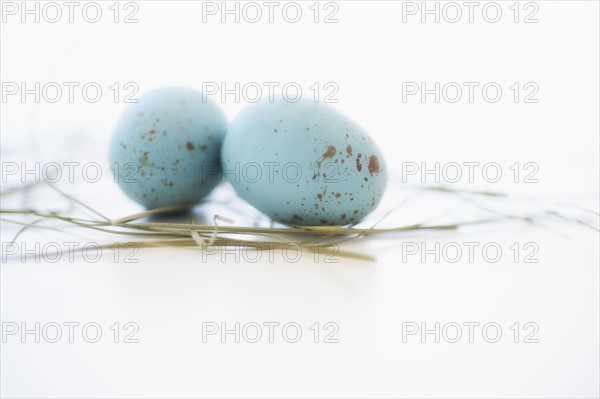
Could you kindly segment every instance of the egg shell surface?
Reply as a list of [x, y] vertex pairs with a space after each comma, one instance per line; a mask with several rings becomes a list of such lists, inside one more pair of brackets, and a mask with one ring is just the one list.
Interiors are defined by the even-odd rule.
[[282, 99], [264, 99], [243, 109], [231, 123], [223, 144], [222, 155], [224, 180], [231, 183], [239, 195], [256, 208], [278, 222], [293, 225], [345, 225], [358, 222], [374, 209], [382, 197], [387, 181], [387, 173], [382, 153], [365, 130], [331, 106], [304, 98], [295, 103]]
[[209, 193], [221, 180], [220, 169], [220, 155], [222, 143], [227, 127], [227, 120], [224, 114], [214, 102], [195, 90], [178, 87], [169, 87], [152, 91], [140, 97], [138, 102], [128, 107], [116, 125], [110, 145], [109, 154], [111, 164], [118, 184], [129, 197], [149, 209], [171, 205], [196, 203]]

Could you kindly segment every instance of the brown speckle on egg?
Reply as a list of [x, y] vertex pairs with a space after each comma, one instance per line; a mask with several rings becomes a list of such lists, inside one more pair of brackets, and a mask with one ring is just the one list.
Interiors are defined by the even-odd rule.
[[331, 146], [328, 146], [327, 150], [323, 155], [323, 159], [331, 158], [336, 154], [336, 150], [335, 146], [329, 145]]
[[368, 169], [371, 174], [375, 173], [379, 173], [380, 170], [379, 163], [377, 156], [374, 155], [369, 158], [369, 160]]

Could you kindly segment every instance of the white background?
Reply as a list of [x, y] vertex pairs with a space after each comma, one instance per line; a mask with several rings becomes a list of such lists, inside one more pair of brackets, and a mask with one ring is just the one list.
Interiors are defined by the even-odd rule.
[[[456, 231], [385, 236], [355, 242], [347, 248], [377, 255], [376, 263], [339, 258], [337, 263], [316, 262], [307, 253], [296, 263], [286, 262], [280, 251], [255, 263], [223, 253], [204, 258], [198, 249], [143, 249], [135, 255], [138, 263], [115, 262], [109, 253], [96, 263], [64, 257], [57, 263], [12, 257], [1, 265], [1, 317], [3, 323], [97, 322], [104, 332], [98, 344], [86, 343], [79, 329], [72, 344], [64, 338], [57, 344], [11, 336], [1, 345], [1, 396], [7, 397], [383, 396], [422, 397], [599, 397], [598, 299], [598, 232], [576, 223], [546, 216], [538, 225], [512, 221]], [[339, 88], [334, 106], [363, 125], [384, 151], [391, 175], [388, 191], [372, 222], [421, 188], [438, 184], [429, 177], [423, 184], [415, 176], [405, 185], [401, 168], [408, 163], [497, 162], [504, 174], [499, 183], [488, 183], [478, 173], [473, 184], [464, 179], [450, 187], [507, 192], [515, 195], [484, 205], [525, 213], [556, 209], [597, 225], [597, 215], [580, 209], [598, 211], [599, 151], [599, 3], [594, 1], [537, 1], [536, 24], [521, 21], [534, 9], [520, 2], [519, 22], [514, 22], [513, 2], [497, 2], [503, 13], [497, 24], [484, 20], [481, 1], [469, 23], [466, 5], [460, 22], [435, 21], [433, 16], [408, 15], [403, 23], [403, 2], [338, 1], [337, 23], [313, 22], [312, 2], [299, 2], [303, 15], [299, 23], [288, 23], [277, 7], [272, 24], [264, 18], [255, 24], [210, 16], [203, 23], [202, 2], [137, 1], [136, 24], [114, 23], [111, 2], [100, 2], [104, 17], [96, 24], [87, 23], [76, 8], [74, 24], [64, 18], [55, 24], [2, 14], [0, 71], [2, 83], [97, 82], [103, 89], [102, 99], [92, 105], [76, 94], [73, 104], [64, 97], [55, 104], [11, 95], [1, 102], [2, 162], [97, 162], [106, 168], [100, 183], [60, 181], [60, 187], [113, 218], [141, 210], [111, 182], [106, 156], [111, 130], [126, 104], [114, 101], [109, 86], [134, 82], [142, 93], [164, 85], [181, 85], [201, 89], [204, 83], [296, 82], [311, 96], [310, 85], [334, 82]], [[383, 225], [456, 222], [488, 215], [471, 202], [450, 194], [426, 193], [400, 207]], [[217, 335], [202, 343], [202, 323], [271, 322], [300, 324], [304, 334], [297, 344], [286, 343], [277, 329], [274, 343], [235, 343], [230, 335], [224, 344]], [[478, 256], [473, 263], [464, 258], [455, 263], [414, 256], [403, 259], [402, 243], [498, 242], [505, 254], [494, 264]], [[497, 82], [504, 90], [498, 103], [487, 102], [476, 88], [474, 102], [468, 102], [466, 90], [458, 103], [413, 96], [403, 102], [402, 82], [479, 83]], [[402, 325], [408, 322], [434, 324], [474, 322], [500, 324], [503, 336], [497, 343], [487, 343], [478, 329], [472, 344], [464, 334], [458, 344], [417, 335], [402, 341]], [[254, 221], [253, 211], [224, 186], [213, 197], [230, 202], [197, 208], [198, 220], [211, 224], [215, 211], [242, 224]], [[63, 201], [46, 189], [2, 198], [2, 209], [65, 207]], [[73, 240], [73, 235], [30, 229], [17, 239], [30, 245]], [[139, 344], [113, 343], [112, 323], [137, 323]], [[515, 262], [509, 247], [514, 243], [536, 242], [538, 263]], [[509, 165], [535, 162], [539, 183], [515, 183]], [[338, 343], [314, 343], [310, 325], [336, 322]], [[509, 85], [536, 83], [538, 103], [515, 102]], [[230, 120], [247, 102], [215, 96]], [[523, 343], [523, 324], [536, 323], [538, 343]], [[72, 229], [79, 242], [116, 240]], [[2, 243], [10, 242], [19, 228], [2, 221]], [[510, 326], [520, 322], [521, 336], [516, 344]], [[476, 205], [488, 200], [475, 196]]]

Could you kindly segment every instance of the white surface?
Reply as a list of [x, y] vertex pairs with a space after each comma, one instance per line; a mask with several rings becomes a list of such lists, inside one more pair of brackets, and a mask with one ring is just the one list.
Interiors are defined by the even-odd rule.
[[[55, 263], [10, 258], [0, 266], [2, 323], [97, 322], [104, 330], [100, 342], [88, 344], [79, 333], [72, 344], [64, 337], [56, 344], [11, 336], [1, 347], [1, 396], [11, 397], [384, 396], [419, 397], [599, 397], [599, 232], [549, 215], [533, 226], [517, 221], [468, 228], [457, 232], [417, 233], [373, 238], [353, 243], [349, 248], [378, 255], [375, 263], [340, 258], [338, 263], [317, 262], [305, 254], [298, 263], [287, 263], [280, 252], [255, 263], [218, 254], [204, 259], [197, 249], [143, 249], [135, 255], [139, 263], [114, 262], [110, 252], [93, 264], [80, 257]], [[107, 92], [97, 104], [63, 101], [56, 104], [13, 101], [1, 102], [2, 162], [99, 162], [105, 173], [100, 183], [60, 181], [60, 186], [113, 219], [140, 210], [111, 183], [105, 152], [113, 124], [126, 104], [112, 102], [107, 88], [114, 82], [136, 82], [142, 91], [171, 83], [202, 89], [202, 82], [298, 82], [306, 92], [312, 83], [337, 82], [339, 89], [337, 107], [367, 128], [382, 148], [395, 177], [373, 221], [425, 185], [414, 179], [402, 185], [402, 166], [409, 162], [498, 162], [506, 176], [498, 183], [462, 181], [454, 187], [515, 193], [504, 202], [478, 197], [475, 204], [446, 193], [421, 194], [400, 207], [383, 225], [456, 222], [490, 215], [475, 205], [524, 214], [551, 208], [598, 225], [598, 216], [575, 207], [574, 203], [598, 212], [599, 150], [599, 3], [592, 1], [537, 1], [539, 24], [512, 23], [508, 2], [501, 2], [504, 18], [495, 25], [476, 17], [475, 23], [420, 23], [417, 16], [402, 24], [401, 2], [339, 2], [338, 24], [313, 24], [308, 3], [301, 3], [307, 17], [299, 23], [202, 23], [200, 2], [138, 2], [140, 23], [128, 25], [109, 22], [38, 24], [9, 19], [1, 27], [1, 82], [97, 81]], [[500, 102], [402, 102], [402, 82], [497, 82], [506, 90]], [[276, 334], [275, 343], [222, 342], [215, 336], [202, 343], [202, 323], [270, 322], [301, 324], [303, 339], [292, 345]], [[502, 260], [493, 264], [480, 257], [455, 263], [410, 257], [403, 262], [402, 243], [497, 242], [503, 250]], [[458, 343], [422, 341], [415, 335], [402, 342], [402, 322], [429, 323], [498, 322], [503, 336], [496, 344], [486, 342], [478, 329], [472, 344], [464, 336]], [[198, 220], [210, 223], [215, 212], [243, 223], [254, 221], [251, 210], [222, 186], [215, 197], [231, 200], [224, 204], [197, 208]], [[64, 210], [65, 203], [45, 189], [2, 198], [2, 208], [33, 207]], [[18, 240], [28, 243], [107, 241], [115, 237], [70, 229], [84, 237], [42, 230], [27, 230]], [[537, 104], [513, 103], [508, 85], [535, 81], [540, 87]], [[513, 183], [508, 167], [516, 162], [539, 164], [538, 184]], [[137, 323], [139, 344], [114, 343], [109, 327], [115, 323]], [[537, 263], [515, 263], [509, 248], [514, 242], [538, 244]], [[337, 343], [314, 343], [310, 326], [317, 322], [338, 324]], [[513, 343], [511, 324], [537, 323], [537, 343]], [[221, 105], [231, 119], [244, 104], [230, 99]], [[11, 241], [18, 228], [2, 221], [2, 243]]]

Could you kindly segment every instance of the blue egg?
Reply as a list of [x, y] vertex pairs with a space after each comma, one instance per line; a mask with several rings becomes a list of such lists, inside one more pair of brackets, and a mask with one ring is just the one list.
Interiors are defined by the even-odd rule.
[[113, 134], [110, 146], [110, 161], [119, 185], [130, 198], [150, 209], [165, 206], [196, 203], [209, 193], [220, 181], [220, 153], [223, 140], [227, 127], [227, 120], [224, 114], [216, 104], [197, 91], [178, 87], [169, 87], [155, 90], [143, 95], [136, 104], [132, 104], [124, 113], [118, 122]]
[[256, 208], [278, 222], [295, 225], [345, 225], [358, 222], [376, 208], [386, 187], [387, 173], [382, 153], [367, 133], [357, 124], [330, 106], [304, 99], [294, 103], [282, 99], [276, 100], [262, 100], [245, 108], [231, 123], [222, 148], [223, 178], [232, 184], [238, 194]]

